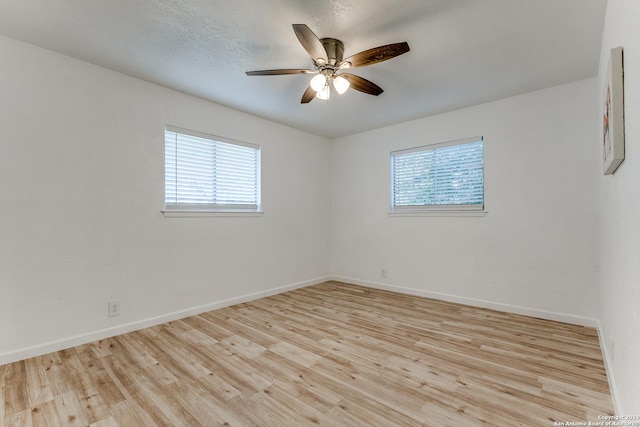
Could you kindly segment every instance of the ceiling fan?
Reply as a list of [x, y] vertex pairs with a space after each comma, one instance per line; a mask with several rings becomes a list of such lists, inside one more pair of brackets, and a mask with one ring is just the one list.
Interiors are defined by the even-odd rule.
[[245, 73], [249, 76], [284, 75], [291, 74], [315, 74], [301, 99], [301, 103], [308, 103], [316, 97], [325, 100], [329, 99], [330, 93], [330, 82], [338, 94], [343, 94], [349, 87], [364, 93], [377, 96], [383, 92], [382, 88], [368, 80], [353, 74], [343, 72], [343, 70], [370, 65], [388, 60], [410, 51], [407, 41], [377, 47], [363, 51], [343, 59], [344, 45], [340, 40], [332, 38], [325, 38], [319, 39], [306, 24], [293, 24], [293, 29], [300, 43], [313, 59], [314, 69], [281, 69], [250, 71]]

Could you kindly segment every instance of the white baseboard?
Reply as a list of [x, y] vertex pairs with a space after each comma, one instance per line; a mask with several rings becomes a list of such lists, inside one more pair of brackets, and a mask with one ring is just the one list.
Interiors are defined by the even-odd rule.
[[332, 280], [359, 285], [367, 287], [435, 299], [440, 300], [490, 309], [540, 318], [596, 328], [599, 324], [597, 319], [562, 313], [548, 311], [532, 308], [494, 302], [478, 299], [465, 297], [443, 293], [396, 286], [382, 283], [361, 280], [353, 278], [337, 276], [332, 276]]
[[162, 315], [104, 329], [48, 342], [7, 352], [0, 353], [0, 365], [9, 363], [88, 343], [164, 323], [218, 309], [301, 288], [321, 283], [331, 279], [328, 276], [319, 278], [239, 296], [210, 303]]
[[615, 415], [620, 416], [624, 414], [620, 401], [618, 397], [617, 389], [614, 375], [613, 374], [613, 370], [611, 358], [610, 358], [606, 343], [604, 339], [604, 333], [602, 332], [600, 323], [598, 322], [597, 328], [600, 345], [603, 355], [604, 363], [609, 385], [610, 392], [614, 408]]

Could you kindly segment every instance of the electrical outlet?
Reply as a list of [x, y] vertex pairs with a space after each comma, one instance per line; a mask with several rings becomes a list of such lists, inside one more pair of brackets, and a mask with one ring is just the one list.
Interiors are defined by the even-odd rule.
[[121, 313], [121, 304], [119, 300], [112, 300], [108, 302], [108, 316], [111, 317], [119, 316]]
[[380, 277], [383, 278], [387, 278], [387, 272], [386, 268], [380, 268]]

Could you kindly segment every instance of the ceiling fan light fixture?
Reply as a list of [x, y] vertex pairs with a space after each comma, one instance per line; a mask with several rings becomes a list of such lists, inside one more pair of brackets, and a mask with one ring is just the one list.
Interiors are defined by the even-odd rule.
[[345, 93], [349, 88], [350, 87], [350, 83], [348, 80], [341, 76], [336, 76], [333, 80], [333, 85], [337, 92], [341, 95]]
[[317, 97], [318, 98], [322, 100], [328, 100], [330, 96], [330, 86], [327, 84], [319, 90], [316, 95]]
[[350, 88], [369, 95], [379, 96], [384, 90], [374, 83], [357, 75], [346, 73], [337, 74], [342, 70], [366, 66], [389, 60], [410, 51], [408, 42], [394, 43], [362, 51], [344, 59], [344, 43], [336, 38], [325, 38], [319, 39], [306, 24], [292, 24], [293, 30], [300, 43], [313, 60], [314, 69], [279, 69], [247, 71], [246, 75], [253, 76], [284, 75], [299, 74], [314, 74], [300, 100], [301, 104], [307, 104], [315, 98], [329, 100], [332, 85], [338, 94], [343, 94]]
[[321, 91], [326, 85], [326, 77], [325, 75], [321, 73], [322, 74], [318, 74], [311, 79], [310, 84], [311, 88], [315, 90], [317, 92]]

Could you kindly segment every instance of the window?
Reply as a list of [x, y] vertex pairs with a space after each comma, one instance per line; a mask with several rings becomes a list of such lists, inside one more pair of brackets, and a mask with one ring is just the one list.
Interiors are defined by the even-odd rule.
[[219, 211], [250, 212], [258, 212], [260, 207], [260, 147], [253, 144], [239, 142], [168, 126], [165, 131], [165, 212], [178, 211], [215, 212]]
[[484, 210], [484, 174], [483, 137], [477, 137], [391, 152], [391, 211], [396, 213], [423, 211], [480, 211]]

